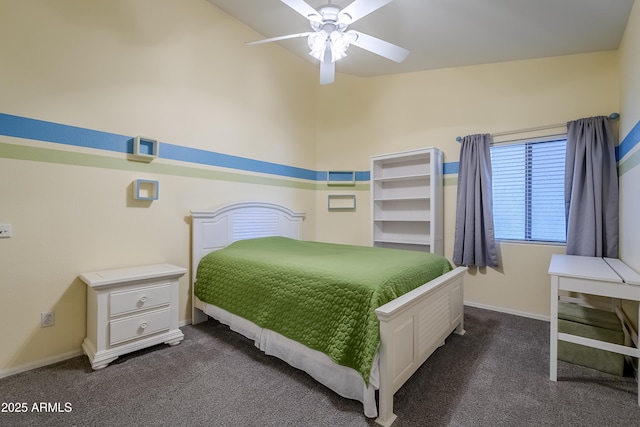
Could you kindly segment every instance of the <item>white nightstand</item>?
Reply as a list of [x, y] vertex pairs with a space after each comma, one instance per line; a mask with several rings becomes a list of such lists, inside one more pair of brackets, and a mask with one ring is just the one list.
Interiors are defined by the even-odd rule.
[[146, 266], [102, 271], [81, 274], [80, 278], [88, 285], [87, 296], [87, 336], [82, 344], [83, 351], [89, 358], [94, 370], [103, 368], [121, 355], [161, 343], [176, 345], [185, 337], [178, 327], [179, 278], [186, 273], [186, 269], [168, 264], [158, 264]]

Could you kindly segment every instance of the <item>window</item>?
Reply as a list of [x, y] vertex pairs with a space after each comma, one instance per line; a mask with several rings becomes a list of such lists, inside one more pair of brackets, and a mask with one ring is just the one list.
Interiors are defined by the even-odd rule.
[[564, 191], [566, 137], [557, 137], [550, 139], [496, 144], [491, 147], [493, 205], [495, 236], [497, 240], [513, 240], [537, 242], [566, 242]]

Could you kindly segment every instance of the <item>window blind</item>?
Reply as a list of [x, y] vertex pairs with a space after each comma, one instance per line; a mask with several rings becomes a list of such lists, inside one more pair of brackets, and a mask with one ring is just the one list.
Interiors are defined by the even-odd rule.
[[566, 138], [555, 138], [550, 140], [495, 144], [491, 148], [493, 205], [495, 236], [497, 240], [510, 240], [552, 242], [566, 242], [566, 233], [564, 203], [564, 186], [566, 143]]

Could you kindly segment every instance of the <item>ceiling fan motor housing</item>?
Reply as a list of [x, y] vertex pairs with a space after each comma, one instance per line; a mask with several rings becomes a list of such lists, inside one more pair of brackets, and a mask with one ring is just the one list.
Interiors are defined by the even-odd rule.
[[340, 14], [341, 8], [334, 5], [328, 5], [318, 8], [318, 14], [320, 15], [309, 16], [310, 24], [313, 30], [317, 32], [323, 29], [329, 33], [332, 31], [345, 31], [348, 26], [351, 22], [351, 17], [347, 14]]

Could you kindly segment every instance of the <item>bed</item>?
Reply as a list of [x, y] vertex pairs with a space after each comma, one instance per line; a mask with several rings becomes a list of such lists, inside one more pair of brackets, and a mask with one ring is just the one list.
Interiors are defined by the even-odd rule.
[[[240, 247], [255, 246], [264, 253], [272, 251], [260, 245], [323, 245], [320, 250], [327, 251], [344, 245], [321, 244], [299, 241], [300, 225], [305, 216], [278, 205], [256, 202], [232, 204], [213, 212], [192, 212], [192, 290], [193, 324], [201, 323], [210, 316], [254, 341], [256, 346], [266, 353], [278, 357], [293, 366], [306, 372], [321, 383], [342, 396], [362, 402], [365, 416], [376, 417], [376, 423], [387, 426], [391, 425], [396, 417], [393, 413], [393, 395], [452, 332], [464, 335], [463, 314], [463, 279], [466, 267], [444, 269], [430, 280], [399, 296], [392, 292], [392, 300], [379, 306], [374, 304], [368, 311], [378, 329], [374, 336], [380, 340], [372, 342], [364, 335], [359, 335], [356, 341], [369, 349], [375, 346], [376, 352], [353, 358], [350, 352], [347, 362], [334, 352], [315, 345], [316, 341], [295, 340], [296, 333], [280, 334], [269, 328], [258, 326], [270, 323], [252, 321], [251, 313], [245, 313], [220, 299], [218, 305], [206, 302], [210, 300], [202, 285], [211, 267], [203, 265], [211, 258], [218, 258], [217, 262]], [[347, 263], [335, 269], [332, 274], [352, 280], [358, 272], [348, 272]], [[314, 323], [300, 337], [316, 334]], [[322, 310], [320, 303], [316, 302], [309, 309]], [[236, 281], [238, 289], [243, 285], [239, 274]], [[343, 321], [353, 326], [354, 318]], [[378, 248], [361, 248], [365, 251], [376, 251]], [[232, 264], [229, 272], [241, 267]], [[293, 279], [287, 278], [281, 282], [289, 283]], [[264, 291], [262, 299], [272, 291]], [[228, 248], [218, 253], [207, 255], [224, 248]], [[264, 272], [265, 283], [270, 276]], [[312, 274], [306, 280], [316, 280]], [[374, 395], [378, 389], [378, 404]], [[301, 288], [294, 290], [296, 297]], [[343, 308], [343, 313], [352, 309]], [[297, 247], [293, 251], [303, 251]]]

